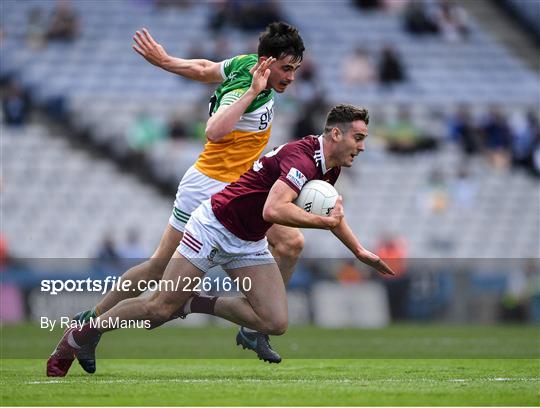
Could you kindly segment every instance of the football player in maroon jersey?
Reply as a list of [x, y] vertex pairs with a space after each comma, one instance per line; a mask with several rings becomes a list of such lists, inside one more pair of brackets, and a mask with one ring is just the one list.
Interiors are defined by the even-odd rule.
[[[154, 326], [174, 318], [192, 313], [204, 313], [218, 316], [258, 332], [252, 333], [241, 330], [237, 337], [239, 344], [249, 343], [251, 347], [257, 348], [258, 336], [281, 335], [286, 331], [288, 323], [286, 290], [280, 272], [269, 250], [265, 234], [274, 223], [291, 227], [328, 229], [349, 248], [356, 258], [383, 274], [393, 274], [392, 270], [377, 256], [362, 246], [345, 220], [341, 196], [328, 216], [321, 216], [304, 211], [293, 203], [305, 183], [316, 178], [335, 184], [342, 167], [350, 167], [359, 153], [363, 151], [368, 133], [369, 115], [367, 110], [348, 105], [337, 105], [329, 111], [323, 135], [311, 136], [278, 147], [259, 160], [238, 180], [200, 205], [193, 213], [187, 224], [183, 239], [166, 269], [162, 280], [181, 284], [156, 291], [150, 296], [124, 300], [105, 313], [81, 328], [68, 329], [47, 364], [48, 375], [61, 376], [66, 374], [77, 350], [84, 345], [92, 342], [102, 333], [119, 328], [115, 322], [148, 320]], [[194, 281], [216, 265], [221, 265], [231, 278], [241, 282], [249, 281], [249, 287], [242, 285], [244, 296], [234, 297], [216, 297], [202, 296], [185, 289], [184, 281]]]

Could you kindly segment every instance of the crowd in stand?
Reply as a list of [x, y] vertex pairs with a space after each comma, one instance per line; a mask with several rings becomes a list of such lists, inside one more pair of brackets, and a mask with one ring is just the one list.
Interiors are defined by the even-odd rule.
[[42, 9], [38, 6], [30, 9], [27, 19], [26, 40], [28, 46], [34, 49], [38, 49], [47, 46], [47, 42], [62, 42], [69, 43], [74, 41], [80, 35], [80, 20], [70, 1], [66, 0], [61, 0], [56, 2], [51, 14], [47, 17], [45, 17]]
[[[416, 123], [407, 106], [400, 106], [396, 119], [385, 119], [373, 125], [374, 135], [384, 141], [386, 149], [391, 153], [408, 154], [437, 149], [447, 141], [459, 145], [464, 158], [481, 155], [496, 169], [522, 168], [540, 177], [540, 122], [536, 110], [508, 112], [494, 105], [480, 115], [473, 115], [469, 106], [461, 105], [451, 117], [440, 119], [446, 122], [447, 135], [433, 134]], [[469, 31], [467, 17], [462, 8], [451, 1], [397, 0], [355, 0], [360, 10], [385, 9], [402, 13], [404, 30], [413, 35], [437, 35], [450, 42], [466, 41]], [[261, 30], [270, 22], [282, 19], [281, 11], [275, 2], [268, 0], [249, 2], [238, 0], [218, 1], [207, 25], [218, 35], [211, 55], [205, 54], [199, 44], [192, 45], [188, 58], [209, 58], [217, 61], [229, 57], [228, 44], [219, 34], [222, 30], [233, 29], [256, 33]], [[342, 80], [350, 85], [378, 84], [383, 88], [408, 81], [407, 69], [397, 50], [390, 45], [386, 45], [374, 54], [369, 50], [360, 46], [343, 61]], [[156, 144], [164, 140], [204, 140], [204, 117], [199, 114], [189, 116], [175, 114], [165, 123], [141, 110], [125, 134], [126, 142], [133, 152], [143, 155]], [[324, 97], [325, 92], [318, 75], [316, 65], [307, 53], [290, 96], [295, 108], [299, 113], [290, 133], [292, 139], [318, 133], [329, 104]], [[71, 43], [77, 39], [81, 30], [81, 20], [68, 0], [57, 2], [50, 16], [46, 18], [39, 7], [30, 10], [27, 21], [26, 44], [33, 49], [45, 48], [49, 42]], [[467, 208], [474, 199], [475, 190], [465, 161], [449, 181], [446, 175], [436, 170], [431, 173], [424, 190], [419, 192], [419, 208], [434, 214], [444, 212], [450, 204]], [[400, 237], [385, 234], [377, 245], [377, 253], [399, 272], [397, 277], [383, 281], [391, 300], [391, 312], [395, 319], [403, 318], [409, 287], [406, 242]], [[1, 82], [3, 119], [6, 126], [22, 126], [28, 122], [32, 104], [30, 96], [18, 81], [10, 78]], [[96, 257], [101, 262], [114, 264], [125, 258], [130, 259], [145, 258], [147, 254], [141, 249], [137, 232], [130, 231], [124, 245], [118, 245], [110, 233], [106, 235]], [[370, 277], [348, 261], [336, 272], [336, 278], [344, 284], [359, 283]], [[189, 7], [189, 2], [174, 0], [155, 0], [156, 7]], [[5, 263], [7, 248], [5, 240], [0, 236], [0, 266]], [[520, 299], [515, 289], [507, 299]]]
[[404, 30], [412, 35], [440, 35], [445, 41], [452, 42], [462, 41], [466, 39], [470, 30], [470, 26], [467, 15], [463, 8], [455, 0], [354, 0], [353, 2], [361, 11], [366, 12], [377, 10], [401, 14], [403, 22]]
[[405, 82], [407, 78], [405, 66], [397, 50], [390, 45], [386, 45], [380, 51], [379, 55], [374, 59], [366, 49], [362, 47], [357, 47], [352, 54], [346, 57], [343, 64], [342, 75], [343, 81], [349, 85], [361, 85], [377, 83], [383, 87], [390, 87], [395, 84]]
[[517, 110], [510, 114], [503, 111], [501, 107], [494, 105], [480, 117], [476, 118], [471, 114], [469, 106], [463, 105], [457, 111], [448, 121], [448, 132], [451, 140], [458, 143], [466, 157], [483, 154], [492, 166], [498, 169], [506, 169], [512, 166], [526, 169], [536, 176], [540, 176], [540, 125], [537, 111], [531, 109], [527, 112]]
[[[460, 145], [465, 158], [482, 154], [496, 169], [505, 169], [512, 166], [524, 168], [536, 175], [540, 174], [540, 135], [538, 114], [532, 108], [529, 112], [517, 111], [510, 114], [495, 105], [478, 117], [473, 117], [468, 106], [462, 105], [447, 121], [448, 139]], [[440, 35], [449, 40], [465, 39], [469, 30], [466, 15], [460, 6], [449, 0], [432, 1], [418, 0], [397, 1], [391, 0], [355, 0], [356, 4], [362, 12], [375, 9], [398, 13], [403, 16], [405, 30], [413, 35]], [[361, 45], [343, 60], [342, 80], [351, 86], [375, 83], [384, 88], [408, 81], [407, 69], [396, 49], [387, 44], [379, 50], [376, 57]], [[183, 114], [173, 114], [165, 123], [142, 111], [125, 133], [126, 143], [134, 154], [144, 156], [148, 149], [166, 139], [179, 140], [185, 139], [204, 140], [201, 115], [190, 115], [191, 121]], [[325, 89], [317, 74], [316, 64], [307, 54], [292, 91], [288, 95], [296, 106], [297, 118], [291, 130], [291, 138], [317, 133], [329, 103], [324, 99]], [[46, 46], [49, 42], [58, 41], [69, 43], [76, 40], [81, 30], [81, 21], [69, 0], [58, 0], [47, 18], [40, 7], [30, 8], [27, 19], [26, 44], [34, 49]], [[374, 134], [382, 139], [390, 152], [409, 153], [437, 148], [445, 136], [422, 128], [411, 116], [407, 107], [401, 105], [396, 119], [384, 119], [374, 124]], [[266, 0], [254, 4], [235, 0], [222, 0], [216, 4], [208, 22], [213, 30], [233, 29], [257, 32], [271, 20], [280, 20], [282, 13], [276, 1]], [[15, 78], [7, 78], [2, 81], [2, 107], [4, 124], [11, 126], [22, 126], [28, 121], [31, 110], [31, 96]], [[221, 60], [229, 56], [229, 45], [222, 35], [214, 43], [213, 51], [205, 49], [199, 44], [193, 44], [187, 57]], [[158, 0], [150, 2], [155, 7], [190, 7], [190, 2], [171, 2]]]

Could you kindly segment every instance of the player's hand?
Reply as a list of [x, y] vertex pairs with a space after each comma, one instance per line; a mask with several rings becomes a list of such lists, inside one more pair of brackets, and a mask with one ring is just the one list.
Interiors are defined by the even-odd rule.
[[367, 264], [374, 268], [380, 273], [384, 275], [395, 275], [395, 272], [377, 255], [367, 250], [364, 250], [358, 258], [362, 262]]
[[264, 90], [267, 86], [268, 78], [270, 74], [270, 70], [269, 68], [276, 60], [273, 56], [264, 61], [256, 64], [253, 70], [253, 77], [252, 81], [251, 88], [257, 95]]
[[334, 207], [327, 218], [328, 218], [329, 222], [329, 229], [332, 229], [338, 226], [341, 222], [344, 216], [344, 212], [342, 196], [340, 194], [337, 199]]
[[143, 28], [142, 31], [137, 31], [133, 37], [135, 44], [132, 45], [132, 48], [139, 54], [152, 64], [162, 68], [163, 62], [169, 57], [165, 50], [160, 44], [155, 41], [146, 28]]

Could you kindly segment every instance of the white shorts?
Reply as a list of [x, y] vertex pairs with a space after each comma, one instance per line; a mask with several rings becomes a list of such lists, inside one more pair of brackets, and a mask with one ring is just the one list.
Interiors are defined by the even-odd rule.
[[203, 174], [192, 165], [185, 174], [179, 184], [172, 213], [169, 219], [169, 224], [178, 231], [183, 232], [192, 212], [204, 201], [208, 199], [214, 194], [219, 192], [230, 183], [218, 181]]
[[211, 208], [210, 200], [206, 200], [193, 212], [185, 227], [184, 237], [176, 250], [185, 257], [195, 266], [205, 273], [211, 268], [218, 265], [227, 270], [259, 265], [276, 263], [268, 248], [267, 238], [257, 241], [246, 241], [239, 238], [226, 229], [216, 218]]

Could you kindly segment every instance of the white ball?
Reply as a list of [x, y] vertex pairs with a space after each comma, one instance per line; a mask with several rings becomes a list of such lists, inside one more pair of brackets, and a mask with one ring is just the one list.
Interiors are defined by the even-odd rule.
[[321, 180], [311, 180], [304, 185], [298, 197], [293, 203], [306, 211], [317, 215], [328, 216], [335, 205], [339, 194], [335, 188], [330, 184]]

